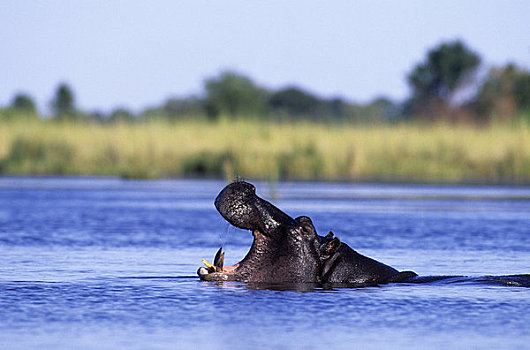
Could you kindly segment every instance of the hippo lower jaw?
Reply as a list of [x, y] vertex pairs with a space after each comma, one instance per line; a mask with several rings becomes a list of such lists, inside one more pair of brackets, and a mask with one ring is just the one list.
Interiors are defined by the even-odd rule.
[[[262, 233], [255, 229], [252, 233], [254, 238], [251, 248], [244, 258], [239, 262], [230, 266], [224, 266], [218, 267], [208, 264], [207, 267], [200, 267], [197, 272], [197, 273], [201, 280], [206, 281], [248, 281], [248, 271], [252, 271], [254, 269], [253, 262], [255, 259], [256, 251], [261, 250], [256, 248], [257, 246], [261, 246], [266, 238]], [[221, 253], [221, 248], [216, 255], [213, 265], [217, 265], [217, 256]], [[215, 268], [223, 270], [221, 271], [214, 271]]]
[[224, 272], [214, 272], [210, 273], [205, 267], [200, 267], [198, 271], [198, 274], [201, 280], [206, 281], [236, 281], [234, 273]]
[[[288, 239], [286, 235], [281, 238], [269, 236], [256, 229], [251, 232], [254, 239], [249, 250], [243, 259], [239, 262], [231, 266], [223, 266], [224, 257], [219, 260], [219, 255], [223, 256], [219, 250], [214, 259], [214, 264], [205, 262], [206, 267], [200, 267], [197, 272], [198, 275], [202, 281], [227, 281], [269, 283], [311, 283], [320, 281], [314, 266], [303, 259], [293, 263], [297, 255], [292, 252], [292, 247], [293, 241]], [[297, 257], [305, 256], [303, 249]], [[314, 263], [314, 258], [309, 260]], [[221, 263], [217, 262], [221, 259]]]
[[222, 268], [224, 270], [221, 272], [211, 272], [205, 267], [200, 267], [197, 272], [201, 280], [206, 281], [238, 281], [236, 269], [241, 265], [238, 263], [231, 266], [226, 266]]

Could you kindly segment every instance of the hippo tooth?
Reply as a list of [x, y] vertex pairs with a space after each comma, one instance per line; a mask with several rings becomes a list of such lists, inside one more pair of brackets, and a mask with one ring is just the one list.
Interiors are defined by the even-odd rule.
[[204, 259], [202, 259], [202, 261], [206, 267], [210, 268], [208, 269], [212, 268], [215, 268], [215, 266]]
[[225, 253], [223, 252], [217, 262], [216, 267], [220, 269], [222, 271], [223, 271], [224, 261], [224, 259]]
[[222, 255], [224, 257], [224, 253], [222, 254], [222, 248], [223, 247], [219, 248], [215, 255], [213, 263], [214, 266], [218, 266], [223, 267], [219, 263]]

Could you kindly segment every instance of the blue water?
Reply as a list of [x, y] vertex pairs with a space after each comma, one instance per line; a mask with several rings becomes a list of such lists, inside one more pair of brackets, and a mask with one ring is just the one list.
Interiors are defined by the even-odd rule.
[[462, 275], [470, 276], [420, 284], [390, 284], [377, 287], [328, 289], [312, 286], [275, 286], [200, 282], [194, 274], [204, 257], [210, 260], [221, 244], [226, 252], [225, 262], [230, 265], [241, 259], [251, 244], [251, 236], [248, 232], [230, 227], [214, 209], [212, 201], [225, 184], [219, 181], [123, 181], [118, 179], [58, 178], [0, 178], [0, 349], [258, 349], [265, 348], [288, 349], [471, 349], [499, 349], [530, 348], [530, 289], [524, 278], [506, 276], [530, 273], [530, 187], [504, 187], [413, 186], [306, 183], [257, 184], [258, 194], [270, 200], [292, 216], [309, 215], [322, 235], [331, 229], [345, 242], [360, 252], [402, 270], [413, 270], [422, 275]]

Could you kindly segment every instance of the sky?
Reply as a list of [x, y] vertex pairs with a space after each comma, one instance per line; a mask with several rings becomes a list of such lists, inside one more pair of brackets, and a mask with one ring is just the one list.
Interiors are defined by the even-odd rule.
[[33, 97], [41, 111], [47, 113], [51, 99], [59, 83], [66, 82], [73, 88], [78, 107], [88, 111], [108, 112], [116, 108], [126, 108], [136, 111], [159, 104], [169, 97], [202, 94], [204, 80], [213, 77], [226, 70], [236, 71], [253, 79], [256, 83], [271, 89], [295, 85], [323, 97], [339, 97], [362, 103], [384, 95], [398, 101], [407, 97], [410, 92], [406, 77], [413, 67], [425, 59], [427, 51], [443, 42], [460, 39], [481, 56], [485, 67], [513, 62], [526, 69], [530, 69], [530, 1], [451, 0], [437, 1], [377, 1], [373, 0], [305, 1], [200, 0], [180, 1], [93, 0], [33, 1], [0, 0], [0, 106], [7, 106], [16, 93], [24, 92]]

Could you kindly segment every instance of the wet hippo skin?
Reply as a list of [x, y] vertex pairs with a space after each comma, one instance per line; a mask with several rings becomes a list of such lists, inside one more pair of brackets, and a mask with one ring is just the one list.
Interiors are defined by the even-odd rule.
[[269, 202], [257, 196], [255, 186], [245, 181], [236, 181], [226, 186], [215, 199], [215, 206], [221, 215], [232, 225], [252, 232], [254, 239], [250, 250], [240, 262], [232, 266], [224, 266], [224, 254], [219, 250], [212, 264], [199, 268], [198, 273], [201, 280], [212, 281], [232, 281], [278, 283], [286, 282], [295, 283], [375, 284], [406, 281], [418, 275], [411, 271], [400, 272], [389, 266], [358, 253], [330, 232], [325, 237], [318, 234], [310, 218], [306, 216], [301, 216], [294, 219]]

